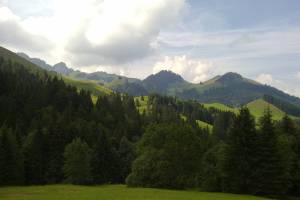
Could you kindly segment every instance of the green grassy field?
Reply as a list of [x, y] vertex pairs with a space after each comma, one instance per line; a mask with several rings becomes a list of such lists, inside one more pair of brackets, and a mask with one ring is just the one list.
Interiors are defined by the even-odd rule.
[[129, 188], [123, 185], [94, 186], [83, 186], [61, 185], [52, 185], [48, 186], [41, 186], [19, 187], [6, 187], [0, 188], [0, 199], [3, 200], [267, 200], [267, 198], [256, 197], [252, 196], [217, 193], [212, 193], [192, 191], [179, 191], [171, 190], [136, 188]]
[[272, 113], [274, 121], [275, 120], [281, 120], [285, 113], [278, 108], [261, 99], [260, 99], [253, 101], [247, 104], [247, 106], [249, 109], [252, 115], [254, 115], [257, 119], [261, 117], [266, 109], [269, 108]]
[[213, 127], [212, 125], [202, 121], [198, 120], [196, 120], [197, 123], [199, 127], [206, 129], [209, 129], [207, 130], [212, 131]]
[[219, 103], [205, 103], [203, 104], [205, 108], [214, 108], [218, 109], [222, 111], [228, 111], [236, 113], [238, 113], [238, 108], [233, 108], [223, 104]]
[[134, 101], [139, 101], [139, 106], [137, 106], [137, 108], [141, 114], [142, 113], [145, 112], [143, 111], [147, 112], [147, 108], [149, 108], [147, 106], [149, 97], [148, 96], [144, 96], [143, 99], [143, 101], [141, 97], [142, 96], [139, 96], [134, 98], [136, 100]]
[[63, 79], [65, 82], [66, 83], [76, 87], [79, 89], [82, 89], [90, 91], [93, 94], [99, 96], [97, 95], [109, 94], [113, 92], [109, 89], [96, 83], [92, 81], [88, 81], [78, 80], [71, 79], [67, 77], [63, 77]]

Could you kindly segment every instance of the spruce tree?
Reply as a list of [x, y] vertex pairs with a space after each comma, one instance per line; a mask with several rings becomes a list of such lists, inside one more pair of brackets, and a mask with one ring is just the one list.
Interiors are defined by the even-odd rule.
[[280, 196], [285, 195], [289, 186], [288, 177], [288, 173], [286, 170], [285, 162], [280, 151], [274, 123], [272, 119], [272, 115], [270, 109], [268, 108], [260, 119], [259, 142], [259, 150], [257, 153], [258, 163], [256, 167], [256, 183], [254, 189], [254, 193], [256, 194], [270, 196]]
[[66, 180], [68, 183], [77, 184], [87, 184], [91, 183], [91, 150], [88, 145], [88, 144], [84, 142], [78, 138], [75, 138], [71, 143], [67, 145], [65, 149], [64, 156], [65, 162], [63, 168]]
[[46, 183], [45, 176], [47, 161], [46, 146], [45, 139], [44, 135], [40, 129], [31, 132], [27, 137], [25, 142], [23, 152], [24, 150], [25, 162], [25, 180], [27, 184], [44, 184]]
[[24, 179], [24, 173], [23, 158], [20, 149], [13, 131], [12, 130], [5, 127], [1, 127], [3, 128], [0, 128], [0, 185], [18, 185], [23, 183]]
[[253, 117], [250, 113], [248, 108], [243, 107], [240, 111], [238, 115], [233, 122], [232, 126], [229, 131], [228, 140], [228, 147], [225, 156], [224, 167], [225, 181], [224, 190], [229, 192], [240, 193], [252, 193], [251, 189], [255, 183], [255, 180], [253, 179], [253, 175], [256, 163], [257, 143], [257, 135], [255, 127], [255, 121]]
[[97, 184], [110, 183], [115, 183], [120, 182], [120, 162], [118, 154], [108, 137], [104, 132], [101, 132], [97, 138], [95, 139], [95, 143], [93, 147], [92, 162], [91, 168], [93, 177], [93, 182]]

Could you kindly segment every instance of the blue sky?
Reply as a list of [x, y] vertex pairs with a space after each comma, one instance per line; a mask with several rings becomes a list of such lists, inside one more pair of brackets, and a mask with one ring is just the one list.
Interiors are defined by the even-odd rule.
[[216, 75], [232, 71], [237, 72], [245, 76], [276, 87], [300, 97], [300, 1], [296, 0], [156, 0], [149, 1], [145, 0], [87, 0], [83, 1], [61, 0], [0, 0], [0, 44], [15, 51], [22, 51], [34, 57], [39, 57], [52, 64], [63, 61], [73, 68], [89, 71], [101, 70], [136, 77], [143, 78], [162, 69], [168, 69], [180, 74], [186, 79], [193, 82], [204, 81]]

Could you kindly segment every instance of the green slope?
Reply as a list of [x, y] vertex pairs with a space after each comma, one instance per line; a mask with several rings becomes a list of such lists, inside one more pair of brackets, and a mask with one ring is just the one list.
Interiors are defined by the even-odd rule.
[[198, 120], [196, 120], [197, 123], [199, 127], [206, 129], [209, 129], [207, 130], [212, 131], [213, 127], [212, 125], [202, 121]]
[[[257, 119], [263, 116], [265, 110], [269, 107], [273, 115], [273, 119], [276, 120], [281, 120], [282, 118], [285, 114], [285, 112], [273, 105], [269, 103], [262, 99], [257, 99], [245, 105], [246, 106], [247, 106], [253, 116]], [[239, 108], [232, 108], [221, 103], [203, 103], [204, 107], [209, 108], [213, 108], [218, 109], [222, 111], [229, 111], [234, 113], [238, 113], [239, 112]], [[291, 116], [290, 115], [291, 118], [296, 119], [300, 119], [299, 117]]]
[[66, 83], [74, 86], [80, 89], [82, 89], [90, 91], [92, 94], [96, 95], [109, 94], [113, 92], [109, 89], [96, 83], [92, 81], [75, 80], [68, 77], [63, 77], [63, 79], [65, 82]]
[[240, 195], [220, 193], [215, 193], [191, 191], [187, 191], [165, 190], [161, 189], [139, 188], [129, 188], [123, 185], [90, 186], [57, 185], [51, 185], [47, 186], [38, 186], [16, 187], [4, 187], [0, 188], [0, 196], [1, 200], [100, 200], [98, 199], [105, 200], [267, 200], [267, 198], [258, 197], [247, 195]]
[[99, 95], [108, 94], [112, 92], [111, 90], [92, 81], [86, 81], [76, 80], [63, 76], [59, 75], [55, 72], [51, 72], [47, 71], [32, 63], [12, 52], [2, 47], [0, 47], [0, 57], [2, 57], [6, 60], [11, 60], [12, 62], [21, 64], [30, 72], [35, 74], [39, 73], [41, 77], [43, 74], [47, 74], [51, 76], [56, 76], [60, 77], [68, 84], [76, 87], [79, 89], [84, 89], [89, 91], [94, 95], [98, 96]]
[[286, 114], [278, 108], [271, 104], [267, 102], [262, 99], [258, 99], [256, 100], [251, 102], [246, 105], [249, 109], [252, 115], [254, 115], [257, 119], [263, 116], [264, 112], [268, 107], [272, 113], [273, 117], [274, 120], [278, 120], [282, 119], [282, 117]]
[[6, 60], [10, 60], [14, 63], [18, 63], [24, 66], [29, 72], [34, 73], [40, 73], [38, 74], [48, 73], [50, 75], [54, 75], [57, 73], [53, 72], [48, 72], [45, 70], [39, 67], [23, 58], [12, 52], [7, 49], [4, 48], [0, 46], [0, 57], [2, 57]]
[[146, 112], [147, 114], [148, 106], [147, 107], [149, 98], [148, 96], [143, 96], [143, 101], [141, 96], [138, 97], [137, 97], [134, 98], [136, 103], [138, 101], [139, 102], [137, 106], [136, 104], [136, 106], [140, 113]]
[[233, 108], [228, 106], [221, 103], [203, 103], [204, 107], [207, 108], [213, 108], [223, 111], [228, 111], [236, 113], [238, 112], [238, 108]]

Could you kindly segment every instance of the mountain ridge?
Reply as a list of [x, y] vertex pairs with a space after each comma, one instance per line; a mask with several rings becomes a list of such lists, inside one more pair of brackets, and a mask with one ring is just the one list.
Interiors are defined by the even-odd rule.
[[[150, 75], [144, 79], [131, 78], [114, 74], [110, 74], [105, 72], [96, 72], [90, 73], [82, 72], [78, 70], [74, 70], [62, 62], [52, 66], [51, 70], [55, 71], [74, 79], [94, 81], [98, 84], [117, 92], [126, 93], [135, 96], [146, 95], [152, 93], [156, 93], [164, 95], [175, 96], [184, 99], [193, 99], [203, 103], [213, 103], [217, 102], [234, 107], [245, 105], [253, 100], [262, 98], [266, 95], [272, 96], [275, 98], [296, 106], [300, 108], [300, 98], [286, 93], [278, 89], [268, 85], [264, 85], [253, 80], [246, 78], [235, 72], [228, 72], [222, 75], [218, 75], [206, 81], [197, 84], [186, 81], [178, 74], [171, 71], [163, 70], [155, 74]], [[26, 59], [37, 64], [44, 64], [46, 62], [39, 59], [26, 56]], [[22, 52], [20, 56], [25, 55]], [[46, 65], [40, 67], [45, 68]]]

